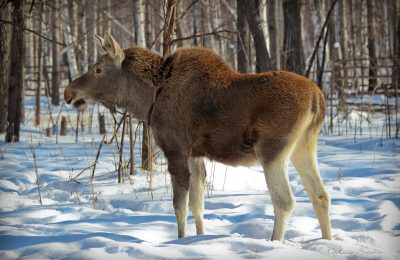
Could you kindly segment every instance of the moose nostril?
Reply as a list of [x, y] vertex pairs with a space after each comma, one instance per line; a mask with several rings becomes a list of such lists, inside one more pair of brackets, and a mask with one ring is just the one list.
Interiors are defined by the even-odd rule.
[[72, 99], [72, 97], [69, 97], [65, 99], [66, 103], [69, 104], [71, 103]]
[[72, 102], [73, 98], [74, 95], [72, 91], [67, 87], [65, 91], [64, 92], [64, 99], [67, 104], [70, 104]]

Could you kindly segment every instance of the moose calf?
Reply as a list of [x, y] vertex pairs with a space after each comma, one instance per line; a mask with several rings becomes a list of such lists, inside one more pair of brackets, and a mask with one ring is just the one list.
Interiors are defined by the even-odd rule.
[[275, 217], [272, 240], [283, 240], [288, 220], [295, 203], [295, 199], [289, 185], [287, 165], [290, 158], [298, 172], [313, 206], [320, 224], [323, 239], [331, 239], [331, 228], [329, 216], [330, 199], [320, 177], [317, 160], [317, 140], [326, 110], [324, 95], [312, 81], [296, 74], [283, 71], [254, 74], [241, 74], [231, 69], [220, 57], [210, 50], [203, 48], [182, 48], [164, 59], [158, 54], [144, 48], [134, 47], [123, 49], [110, 34], [106, 33], [104, 39], [96, 35], [96, 41], [99, 49], [103, 54], [87, 73], [70, 83], [65, 89], [64, 96], [66, 102], [80, 108], [90, 101], [99, 101], [109, 108], [121, 107], [129, 111], [134, 117], [151, 125], [156, 143], [162, 150], [167, 159], [173, 187], [173, 201], [177, 222], [179, 238], [184, 237], [186, 228], [189, 204], [195, 219], [198, 234], [204, 234], [203, 218], [205, 175], [204, 157], [229, 165], [251, 165], [258, 161], [263, 167], [267, 185], [273, 204]]

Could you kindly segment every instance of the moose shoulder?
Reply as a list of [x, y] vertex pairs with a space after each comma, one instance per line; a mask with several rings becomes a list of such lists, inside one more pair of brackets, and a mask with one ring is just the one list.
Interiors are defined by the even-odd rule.
[[331, 230], [329, 216], [330, 199], [324, 187], [319, 173], [316, 153], [318, 135], [323, 122], [325, 111], [325, 102], [323, 94], [312, 81], [296, 74], [284, 71], [255, 74], [241, 74], [230, 69], [220, 57], [210, 50], [203, 48], [182, 48], [163, 60], [161, 56], [146, 49], [134, 47], [123, 50], [110, 34], [106, 34], [105, 38], [97, 37], [98, 47], [104, 54], [99, 60], [86, 74], [70, 83], [67, 87], [64, 94], [66, 102], [79, 107], [89, 100], [98, 101], [111, 108], [116, 106], [123, 107], [140, 120], [146, 120], [151, 123], [156, 141], [166, 156], [173, 186], [173, 204], [177, 220], [179, 237], [185, 236], [188, 204], [195, 218], [197, 234], [204, 234], [203, 219], [205, 169], [203, 159], [205, 157], [230, 165], [250, 165], [258, 161], [263, 166], [267, 184], [274, 208], [275, 217], [272, 240], [283, 240], [288, 220], [295, 203], [290, 187], [287, 174], [287, 165], [290, 158], [301, 177], [320, 223], [323, 238], [331, 239]]

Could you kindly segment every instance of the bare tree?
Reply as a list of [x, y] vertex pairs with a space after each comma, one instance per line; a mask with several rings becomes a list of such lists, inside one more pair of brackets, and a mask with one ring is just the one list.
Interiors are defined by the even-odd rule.
[[237, 0], [237, 28], [238, 32], [237, 47], [237, 70], [242, 73], [247, 73], [248, 71], [248, 60], [247, 62], [245, 43], [248, 37], [247, 38], [248, 32], [248, 28], [246, 20], [246, 10], [243, 8], [244, 6], [240, 4], [240, 0]]
[[13, 7], [12, 14], [13, 27], [12, 31], [11, 54], [11, 64], [9, 78], [8, 101], [8, 112], [7, 119], [8, 123], [6, 137], [6, 142], [12, 142], [19, 141], [20, 133], [20, 126], [22, 111], [22, 99], [24, 83], [24, 54], [25, 50], [24, 41], [24, 11], [23, 0], [16, 0], [12, 2]]
[[348, 3], [348, 1], [339, 1], [338, 3], [339, 13], [338, 11], [339, 20], [339, 24], [340, 28], [338, 33], [339, 33], [341, 49], [342, 57], [343, 59], [347, 59], [348, 43], [348, 24], [346, 12]]
[[78, 71], [77, 61], [74, 48], [73, 47], [74, 40], [71, 28], [71, 20], [68, 15], [68, 8], [66, 8], [68, 4], [67, 0], [61, 0], [61, 6], [65, 8], [62, 8], [61, 9], [62, 21], [64, 32], [64, 38], [65, 42], [68, 46], [66, 48], [67, 58], [69, 71], [71, 80], [77, 78], [79, 74]]
[[[54, 40], [52, 43], [52, 65], [51, 88], [51, 96], [52, 104], [55, 105], [59, 105], [60, 95], [59, 86], [60, 88], [59, 62], [60, 64], [59, 53], [59, 49], [57, 44]], [[57, 28], [58, 23], [57, 14], [58, 0], [54, 1], [54, 6], [51, 11], [51, 27], [52, 37], [53, 39], [57, 39]]]
[[97, 12], [96, 14], [97, 5], [93, 4], [90, 8], [87, 8], [86, 25], [86, 30], [88, 34], [87, 38], [88, 58], [88, 65], [90, 66], [94, 64], [97, 58], [97, 49], [95, 44], [94, 37], [97, 33], [97, 29], [96, 20]]
[[261, 23], [258, 10], [258, 5], [257, 0], [243, 1], [245, 0], [238, 0], [238, 8], [242, 8], [246, 13], [246, 17], [253, 39], [255, 48], [256, 56], [256, 71], [259, 72], [268, 71], [272, 69], [270, 58], [267, 48], [265, 39], [264, 34], [261, 27]]
[[88, 49], [87, 45], [88, 43], [87, 39], [88, 39], [86, 30], [87, 13], [89, 8], [86, 8], [87, 4], [87, 0], [80, 0], [77, 4], [78, 9], [77, 12], [79, 16], [78, 25], [78, 33], [77, 37], [78, 41], [78, 50], [77, 48], [78, 54], [79, 62], [78, 66], [80, 74], [83, 74], [87, 72], [88, 68]]
[[[146, 43], [145, 24], [144, 22], [145, 18], [145, 9], [143, 4], [143, 0], [134, 0], [134, 17], [135, 39], [135, 45], [142, 47], [146, 47]], [[153, 163], [152, 156], [152, 147], [151, 128], [143, 121], [143, 127], [142, 150], [142, 169], [150, 171], [152, 168]]]
[[145, 26], [144, 22], [145, 14], [145, 9], [143, 4], [143, 0], [135, 0], [133, 1], [134, 5], [134, 19], [135, 37], [135, 41], [136, 45], [142, 47], [146, 47]]
[[[7, 114], [8, 92], [8, 86], [10, 63], [10, 59], [11, 29], [12, 29], [11, 25], [1, 22], [0, 23], [0, 63], [2, 64], [2, 68], [0, 71], [0, 134], [6, 130]], [[0, 8], [0, 17], [6, 20], [10, 20], [11, 16], [11, 12], [8, 4], [6, 4]]]
[[377, 64], [376, 54], [375, 41], [375, 35], [374, 8], [374, 4], [372, 0], [366, 0], [367, 6], [367, 21], [368, 27], [367, 25], [368, 33], [368, 45], [369, 67], [369, 78], [368, 91], [371, 93], [377, 84], [377, 72], [376, 68]]
[[278, 20], [279, 12], [279, 8], [280, 0], [267, 0], [268, 23], [269, 43], [269, 52], [270, 50], [272, 68], [275, 70], [279, 70], [280, 68], [280, 37]]
[[284, 45], [283, 49], [285, 60], [284, 66], [285, 70], [292, 71], [301, 74], [303, 74], [305, 70], [305, 66], [303, 48], [302, 38], [301, 15], [301, 1], [295, 0], [283, 0], [284, 27]]
[[[40, 125], [41, 117], [40, 118], [41, 110], [41, 89], [42, 73], [43, 49], [43, 40], [41, 37], [37, 37], [37, 46], [38, 50], [37, 61], [37, 65], [38, 69], [37, 74], [37, 85], [35, 93], [35, 126], [37, 127]], [[45, 3], [41, 2], [38, 7], [38, 11], [40, 18], [44, 13], [44, 4]], [[44, 26], [41, 20], [39, 20], [39, 24], [40, 32], [43, 33], [44, 31]]]

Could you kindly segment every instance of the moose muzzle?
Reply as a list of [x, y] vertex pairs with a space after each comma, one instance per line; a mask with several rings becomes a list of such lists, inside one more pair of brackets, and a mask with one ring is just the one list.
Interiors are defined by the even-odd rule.
[[64, 95], [64, 99], [67, 104], [75, 106], [78, 110], [83, 110], [86, 106], [86, 102], [83, 98], [79, 98], [76, 91], [69, 85], [65, 88]]

